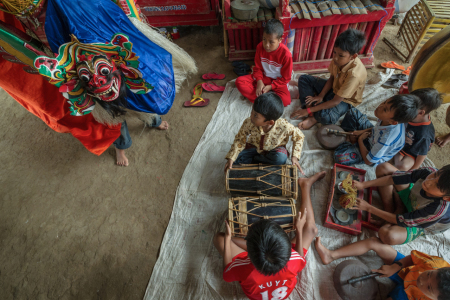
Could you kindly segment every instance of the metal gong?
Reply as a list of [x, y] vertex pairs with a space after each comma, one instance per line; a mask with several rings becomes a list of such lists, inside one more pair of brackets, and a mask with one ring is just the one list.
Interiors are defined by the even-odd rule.
[[346, 282], [350, 279], [370, 274], [371, 270], [361, 262], [357, 260], [345, 260], [336, 267], [333, 278], [335, 288], [342, 300], [375, 300], [378, 293], [378, 286], [376, 280], [372, 278], [350, 284]]
[[328, 133], [326, 129], [331, 129], [340, 131], [344, 131], [342, 128], [336, 125], [327, 125], [319, 128], [316, 133], [316, 137], [321, 146], [325, 149], [330, 150], [336, 149], [339, 145], [346, 141], [346, 136], [342, 135], [337, 135], [332, 133]]
[[450, 103], [450, 25], [436, 33], [436, 34], [426, 42], [417, 54], [413, 62], [408, 84], [408, 88], [410, 92], [420, 88], [434, 88], [440, 92], [445, 93], [443, 103]]

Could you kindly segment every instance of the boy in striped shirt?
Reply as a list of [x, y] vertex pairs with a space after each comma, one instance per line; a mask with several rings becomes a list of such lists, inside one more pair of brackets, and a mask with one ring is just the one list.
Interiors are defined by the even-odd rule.
[[245, 239], [231, 236], [230, 226], [226, 223], [227, 233], [217, 233], [214, 238], [214, 245], [223, 258], [224, 271], [222, 276], [226, 282], [239, 281], [244, 292], [249, 299], [262, 300], [276, 299], [280, 300], [288, 298], [297, 283], [297, 275], [306, 265], [305, 258], [311, 243], [317, 234], [318, 230], [315, 224], [314, 214], [311, 202], [310, 191], [313, 183], [325, 177], [326, 172], [322, 171], [309, 178], [302, 178], [298, 180], [302, 193], [302, 203], [295, 220], [296, 237], [290, 241], [288, 236], [279, 225], [272, 221], [263, 219], [251, 225]]
[[414, 95], [409, 94], [407, 95], [396, 95], [382, 103], [377, 107], [374, 113], [378, 120], [375, 126], [370, 123], [366, 115], [362, 114], [359, 110], [352, 108], [345, 116], [340, 126], [345, 130], [353, 133], [353, 137], [357, 139], [357, 143], [345, 142], [338, 147], [335, 151], [334, 156], [337, 163], [345, 165], [350, 165], [364, 163], [370, 166], [375, 166], [390, 160], [396, 154], [402, 149], [405, 143], [405, 123], [409, 122], [415, 119], [418, 114], [420, 103], [420, 99]]
[[[438, 170], [434, 168], [422, 168], [410, 171], [396, 171], [388, 175], [380, 177], [374, 180], [364, 182], [352, 181], [355, 189], [362, 190], [369, 187], [377, 187], [382, 199], [384, 210], [379, 209], [369, 204], [362, 199], [358, 199], [354, 208], [366, 211], [379, 217], [389, 222], [378, 231], [380, 240], [384, 243], [392, 245], [404, 244], [408, 243], [425, 234], [435, 234], [443, 232], [450, 228], [450, 164]], [[395, 196], [392, 195], [392, 188], [395, 188], [396, 192]]]

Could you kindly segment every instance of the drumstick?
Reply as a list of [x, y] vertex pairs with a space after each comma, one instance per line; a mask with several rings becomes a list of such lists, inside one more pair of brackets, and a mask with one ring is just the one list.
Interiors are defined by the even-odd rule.
[[383, 274], [375, 272], [360, 277], [354, 278], [347, 280], [347, 283], [350, 284], [351, 284], [368, 279], [376, 277]]
[[353, 133], [351, 132], [340, 131], [327, 128], [326, 130], [328, 134], [329, 133], [339, 135], [339, 134], [344, 135], [353, 135]]

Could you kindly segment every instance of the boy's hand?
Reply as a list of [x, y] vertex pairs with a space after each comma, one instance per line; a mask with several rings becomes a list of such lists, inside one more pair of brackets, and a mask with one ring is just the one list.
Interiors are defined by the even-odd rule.
[[367, 210], [372, 206], [369, 203], [362, 199], [358, 199], [360, 198], [356, 199], [356, 204], [350, 209], [356, 209], [365, 211], [369, 211]]
[[231, 239], [232, 234], [231, 232], [231, 228], [228, 222], [228, 220], [225, 220], [226, 226], [225, 238], [227, 239]]
[[304, 172], [301, 167], [299, 163], [297, 158], [296, 157], [292, 157], [292, 165], [296, 166], [300, 172], [304, 175], [305, 175]]
[[303, 214], [299, 211], [297, 212], [297, 216], [295, 220], [295, 225], [294, 225], [297, 232], [301, 232], [303, 228], [306, 221], [306, 215], [307, 213], [306, 208]]
[[262, 93], [266, 93], [272, 90], [272, 86], [271, 85], [267, 85], [263, 87], [265, 88], [262, 89]]
[[369, 132], [365, 132], [363, 133], [359, 136], [358, 140], [363, 140], [367, 138], [371, 133]]
[[363, 190], [364, 188], [362, 182], [361, 182], [354, 180], [352, 181], [352, 185], [355, 189], [359, 190]]
[[393, 275], [402, 269], [402, 267], [397, 264], [394, 264], [390, 265], [383, 265], [380, 269], [376, 269], [372, 270], [372, 272], [376, 272], [382, 274], [380, 277], [389, 277]]
[[264, 84], [262, 80], [258, 80], [257, 83], [256, 91], [256, 95], [257, 97], [261, 95], [263, 92]]
[[292, 120], [293, 119], [298, 119], [303, 117], [307, 117], [308, 115], [308, 113], [306, 109], [300, 109], [296, 111], [291, 115]]
[[356, 130], [358, 131], [354, 131], [353, 130], [352, 135], [358, 137], [365, 132], [368, 132], [365, 130]]
[[224, 171], [226, 173], [228, 169], [232, 169], [232, 164], [233, 166], [234, 161], [230, 159], [227, 159], [227, 162], [225, 166]]
[[314, 105], [321, 104], [319, 103], [323, 102], [323, 97], [317, 96], [307, 96], [305, 101], [307, 105], [313, 106]]

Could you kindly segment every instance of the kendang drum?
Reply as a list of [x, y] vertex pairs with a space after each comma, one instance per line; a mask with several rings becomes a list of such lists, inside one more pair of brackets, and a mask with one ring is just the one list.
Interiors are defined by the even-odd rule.
[[234, 196], [251, 196], [255, 195], [262, 196], [280, 196], [297, 199], [298, 187], [297, 181], [298, 179], [297, 167], [290, 165], [255, 165], [237, 165], [227, 171], [226, 178], [226, 188], [227, 192]]
[[294, 199], [288, 199], [280, 197], [238, 197], [229, 199], [229, 223], [233, 236], [245, 237], [247, 234], [249, 226], [262, 219], [269, 219], [274, 221], [278, 224], [288, 233], [294, 230], [294, 219], [297, 213]]

